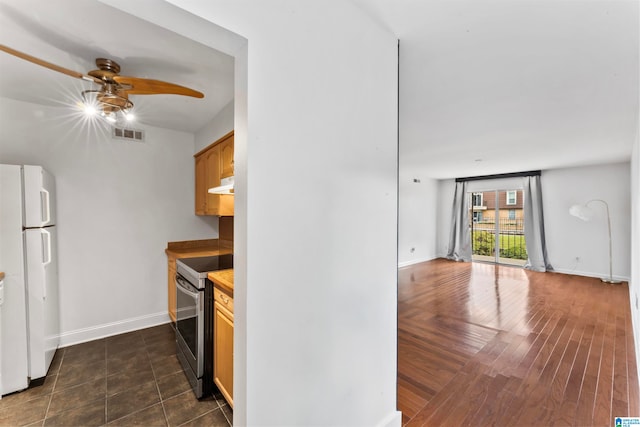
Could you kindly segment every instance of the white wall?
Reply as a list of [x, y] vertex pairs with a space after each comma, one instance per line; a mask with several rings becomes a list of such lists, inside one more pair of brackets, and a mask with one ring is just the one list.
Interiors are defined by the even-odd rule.
[[[638, 114], [635, 140], [633, 144], [630, 165], [630, 192], [631, 214], [630, 241], [631, 239], [631, 258], [629, 290], [635, 346], [636, 364], [640, 366], [640, 265], [640, 116]], [[640, 371], [638, 371], [638, 378], [640, 381]], [[640, 10], [637, 18], [640, 20]], [[638, 93], [639, 98], [640, 100], [640, 93]]]
[[398, 254], [400, 267], [430, 260], [436, 257], [438, 197], [438, 181], [424, 176], [417, 172], [413, 172], [400, 167], [399, 180], [399, 193]]
[[146, 132], [144, 143], [111, 139], [110, 135], [100, 129], [79, 126], [81, 120], [69, 120], [64, 110], [1, 98], [0, 103], [0, 163], [42, 165], [55, 175], [57, 184], [57, 205], [59, 236], [59, 270], [62, 346], [167, 321], [166, 258], [164, 250], [168, 241], [196, 239], [217, 237], [217, 222], [193, 215], [194, 203], [193, 162], [194, 139], [191, 134], [141, 126]]
[[234, 102], [231, 101], [208, 123], [199, 130], [195, 135], [195, 152], [199, 152], [203, 149], [219, 139], [234, 129]]
[[601, 203], [590, 204], [596, 214], [592, 221], [585, 222], [568, 214], [569, 208], [574, 204], [584, 203], [592, 199], [604, 199], [609, 205], [612, 229], [613, 263], [613, 277], [627, 281], [630, 276], [630, 166], [628, 162], [593, 166], [542, 171], [542, 186], [547, 248], [550, 262], [555, 271], [595, 277], [604, 277], [609, 275], [608, 235], [605, 208]]
[[[605, 211], [602, 204], [591, 205], [597, 213], [594, 219], [587, 223], [569, 215], [569, 209], [573, 204], [584, 203], [591, 199], [603, 199], [607, 201], [611, 211], [614, 277], [628, 281], [630, 274], [630, 163], [617, 163], [611, 164], [549, 170], [542, 171], [542, 187], [546, 237], [549, 260], [555, 271], [595, 277], [603, 277], [609, 275], [608, 236]], [[439, 193], [440, 208], [438, 222], [438, 256], [445, 256], [448, 243], [448, 231], [450, 227], [451, 207], [455, 185], [453, 179], [439, 182]], [[494, 185], [492, 181], [477, 181], [470, 187], [470, 191], [480, 191]], [[502, 188], [513, 186], [513, 182], [501, 184], [495, 184]]]
[[[396, 354], [396, 208], [397, 204], [396, 83], [396, 40], [350, 5], [287, 1], [277, 6], [254, 1], [241, 5], [202, 4], [200, 13], [248, 38], [248, 123], [247, 295], [246, 413], [235, 412], [241, 425], [376, 425], [400, 420], [395, 410]], [[273, 191], [285, 182], [287, 191]]]
[[[234, 409], [234, 422], [240, 425], [399, 425], [402, 421], [396, 409], [397, 153], [397, 43], [395, 37], [377, 25], [350, 2], [294, 1], [177, 1], [173, 2], [247, 39], [246, 49], [234, 53], [237, 62], [245, 53], [246, 86], [236, 91], [234, 116], [236, 135], [236, 273], [235, 315], [241, 319], [235, 331]], [[211, 38], [220, 28], [208, 29], [194, 19], [154, 4], [153, 10], [123, 1], [108, 1], [223, 51], [230, 50]], [[246, 88], [246, 102], [237, 95]]]
[[631, 279], [629, 284], [630, 300], [634, 330], [637, 366], [640, 366], [640, 311], [638, 299], [640, 298], [640, 142], [639, 135], [636, 135], [636, 139], [634, 143], [631, 160], [631, 264]]

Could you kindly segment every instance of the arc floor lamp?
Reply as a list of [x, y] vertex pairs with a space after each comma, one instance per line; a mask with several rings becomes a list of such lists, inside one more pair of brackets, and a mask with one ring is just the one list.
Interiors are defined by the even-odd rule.
[[612, 272], [612, 246], [611, 227], [611, 223], [608, 203], [606, 201], [599, 199], [592, 199], [583, 204], [578, 204], [571, 206], [569, 213], [574, 216], [584, 221], [590, 221], [594, 215], [593, 209], [588, 206], [590, 203], [597, 202], [603, 203], [606, 209], [608, 229], [609, 245], [609, 277], [600, 279], [604, 282], [611, 284], [620, 284], [622, 281], [613, 279]]

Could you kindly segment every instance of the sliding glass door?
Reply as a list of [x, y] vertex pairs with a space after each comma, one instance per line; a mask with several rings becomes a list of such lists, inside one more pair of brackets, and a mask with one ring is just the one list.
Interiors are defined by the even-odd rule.
[[513, 189], [511, 190], [497, 190], [469, 193], [470, 201], [470, 227], [472, 251], [472, 260], [480, 261], [514, 265], [525, 265], [527, 258], [524, 233], [524, 198], [522, 189]]

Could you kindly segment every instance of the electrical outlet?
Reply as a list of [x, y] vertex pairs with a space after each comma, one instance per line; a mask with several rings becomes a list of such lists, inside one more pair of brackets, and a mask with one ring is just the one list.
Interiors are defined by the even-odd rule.
[[580, 262], [580, 257], [578, 256], [576, 256], [575, 259], [576, 262]]
[[412, 247], [410, 250], [411, 253], [414, 253], [415, 251], [415, 247]]

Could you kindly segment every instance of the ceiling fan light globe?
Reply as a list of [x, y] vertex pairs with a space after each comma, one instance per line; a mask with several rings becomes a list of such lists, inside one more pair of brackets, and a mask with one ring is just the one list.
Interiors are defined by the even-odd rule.
[[109, 113], [103, 113], [104, 116], [107, 121], [111, 123], [116, 123], [117, 120], [116, 115], [116, 114], [112, 112], [107, 112]]
[[88, 117], [94, 116], [97, 114], [97, 110], [93, 105], [86, 103], [84, 103], [82, 107], [84, 112], [85, 116], [90, 116]]

